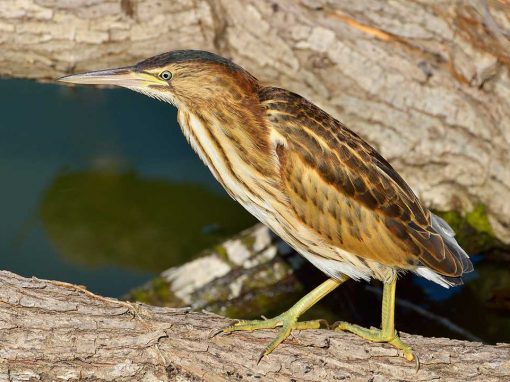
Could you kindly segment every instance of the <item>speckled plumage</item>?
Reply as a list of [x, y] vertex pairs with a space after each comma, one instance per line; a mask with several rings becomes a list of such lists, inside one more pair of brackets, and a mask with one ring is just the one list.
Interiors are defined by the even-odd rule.
[[349, 331], [371, 341], [386, 342], [401, 350], [408, 361], [416, 359], [412, 349], [399, 338], [394, 326], [396, 275], [402, 271], [412, 271], [445, 287], [461, 283], [461, 275], [473, 269], [470, 259], [455, 240], [453, 231], [445, 221], [429, 212], [405, 182], [385, 159], [367, 143], [337, 120], [304, 98], [287, 90], [265, 85], [242, 68], [227, 59], [208, 52], [196, 51], [176, 51], [149, 58], [133, 66], [64, 77], [61, 81], [86, 84], [112, 84], [125, 87], [173, 104], [178, 108], [178, 120], [184, 134], [193, 148], [230, 195], [300, 253], [330, 277], [285, 312], [269, 320], [241, 321], [223, 330], [227, 332], [282, 327], [278, 335], [261, 353], [261, 357], [270, 353], [295, 329], [318, 328], [321, 321], [297, 322], [298, 318], [312, 306], [349, 278], [367, 280], [373, 277], [384, 282], [381, 321], [381, 329], [366, 328], [343, 322], [338, 323], [337, 330]]
[[218, 84], [224, 89], [213, 105], [207, 103], [207, 99], [197, 96], [179, 105], [179, 121], [188, 140], [230, 195], [302, 254], [330, 276], [335, 277], [344, 274], [356, 279], [374, 277], [385, 281], [401, 270], [415, 271], [445, 286], [461, 283], [460, 275], [473, 269], [469, 259], [453, 238], [439, 228], [445, 224], [427, 210], [406, 183], [383, 157], [361, 138], [324, 111], [302, 97], [287, 90], [263, 85], [239, 67], [232, 69], [233, 64], [225, 65], [218, 60], [210, 61], [196, 60], [199, 65], [210, 65], [206, 80], [212, 88]]
[[[125, 87], [173, 104], [178, 108], [179, 123], [190, 144], [231, 196], [308, 259], [331, 277], [340, 278], [344, 275], [357, 279], [374, 277], [384, 281], [393, 279], [398, 272], [410, 270], [446, 286], [460, 284], [462, 274], [473, 269], [469, 258], [455, 241], [453, 232], [446, 222], [430, 213], [389, 163], [367, 143], [337, 120], [304, 98], [289, 91], [264, 84], [232, 61], [209, 52], [186, 50], [171, 52], [149, 58], [133, 66], [66, 77], [62, 81], [81, 83], [108, 83]], [[171, 73], [166, 80], [160, 76], [163, 72]]]

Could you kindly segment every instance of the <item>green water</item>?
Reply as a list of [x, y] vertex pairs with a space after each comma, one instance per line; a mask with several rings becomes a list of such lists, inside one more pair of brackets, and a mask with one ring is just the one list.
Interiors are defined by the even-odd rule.
[[2, 108], [0, 127], [0, 267], [23, 275], [62, 280], [85, 285], [92, 291], [111, 296], [120, 296], [168, 267], [185, 262], [201, 250], [253, 224], [255, 220], [226, 195], [194, 153], [185, 140], [176, 121], [176, 108], [126, 90], [102, 90], [90, 88], [75, 88], [17, 80], [0, 80], [0, 104]]

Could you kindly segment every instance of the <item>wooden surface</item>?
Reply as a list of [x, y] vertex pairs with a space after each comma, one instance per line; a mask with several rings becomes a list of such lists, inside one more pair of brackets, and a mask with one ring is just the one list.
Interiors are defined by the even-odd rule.
[[300, 0], [188, 0], [172, 1], [150, 0], [2, 0], [0, 4], [0, 75], [49, 80], [66, 73], [131, 64], [148, 56], [179, 48], [212, 50], [232, 58], [259, 78], [296, 91], [323, 107], [374, 144], [404, 177], [428, 206], [438, 209], [468, 211], [478, 204], [485, 206], [494, 234], [510, 244], [510, 205], [507, 201], [510, 187], [510, 0], [431, 0], [383, 2], [379, 0], [353, 1]]
[[476, 343], [437, 338], [426, 338], [403, 334], [402, 338], [414, 347], [421, 360], [421, 369], [416, 373], [413, 363], [408, 363], [390, 346], [379, 344], [369, 344], [353, 335], [326, 330], [298, 331], [272, 354], [256, 365], [258, 354], [276, 333], [269, 331], [212, 336], [213, 332], [231, 322], [221, 316], [182, 309], [159, 308], [145, 305], [136, 305], [98, 297], [71, 286], [37, 279], [29, 279], [4, 271], [0, 275], [0, 381], [68, 381], [85, 380], [118, 381], [258, 381], [262, 380], [283, 381], [325, 381], [344, 380], [367, 381], [405, 380], [422, 381], [508, 381], [510, 377], [510, 345], [489, 346]]

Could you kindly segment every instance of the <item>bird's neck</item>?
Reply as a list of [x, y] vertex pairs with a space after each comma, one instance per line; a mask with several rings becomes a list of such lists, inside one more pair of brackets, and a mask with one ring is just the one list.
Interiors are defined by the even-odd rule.
[[276, 177], [276, 168], [272, 157], [268, 131], [262, 121], [252, 110], [239, 108], [229, 109], [217, 105], [206, 113], [199, 110], [180, 107], [178, 115], [178, 121], [188, 141], [216, 178], [224, 187], [230, 195], [246, 207], [246, 203], [258, 203], [266, 197], [266, 193], [271, 191], [271, 184]]

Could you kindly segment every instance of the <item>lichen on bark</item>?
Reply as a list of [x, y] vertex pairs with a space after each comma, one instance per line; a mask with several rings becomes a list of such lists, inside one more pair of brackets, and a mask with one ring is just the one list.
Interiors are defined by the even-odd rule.
[[508, 250], [510, 247], [499, 240], [496, 236], [493, 230], [486, 212], [486, 207], [482, 204], [478, 204], [470, 211], [463, 214], [457, 211], [433, 211], [447, 221], [456, 233], [456, 239], [463, 248], [470, 254], [476, 254], [480, 252], [497, 249], [504, 249]]

